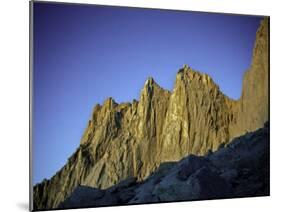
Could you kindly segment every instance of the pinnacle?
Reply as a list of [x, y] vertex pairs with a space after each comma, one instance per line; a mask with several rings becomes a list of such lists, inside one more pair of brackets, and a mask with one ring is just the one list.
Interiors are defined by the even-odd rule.
[[109, 108], [110, 108], [116, 105], [117, 104], [112, 97], [107, 98], [104, 102], [104, 106], [108, 107]]
[[183, 67], [184, 70], [188, 70], [190, 67], [186, 64], [184, 64]]
[[145, 83], [145, 85], [151, 85], [155, 83], [154, 79], [152, 77], [148, 77], [148, 78]]
[[153, 78], [152, 77], [148, 77], [146, 81], [145, 80], [144, 89], [146, 90], [150, 90], [154, 87], [156, 86], [154, 85], [157, 85]]
[[182, 68], [180, 68], [177, 74], [186, 73], [187, 73], [187, 72], [192, 70], [191, 67], [186, 64], [184, 64]]

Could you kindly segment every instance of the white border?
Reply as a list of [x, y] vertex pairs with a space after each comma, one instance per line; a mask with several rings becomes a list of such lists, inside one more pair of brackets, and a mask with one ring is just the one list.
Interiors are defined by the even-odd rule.
[[[28, 143], [29, 139], [29, 69], [29, 4], [27, 0], [1, 1], [0, 14], [0, 23], [1, 29], [0, 38], [1, 66], [0, 79], [1, 105], [0, 110], [1, 148], [0, 160], [1, 164], [0, 187], [0, 211], [28, 211], [28, 197], [29, 191], [28, 187], [29, 177], [28, 167], [29, 161], [29, 147]], [[158, 210], [169, 211], [173, 210], [182, 211], [236, 211], [276, 211], [280, 206], [280, 158], [281, 144], [279, 132], [281, 102], [279, 92], [280, 87], [281, 71], [280, 53], [281, 49], [280, 42], [281, 38], [280, 21], [280, 9], [279, 2], [275, 0], [222, 0], [218, 1], [198, 0], [156, 0], [152, 1], [148, 0], [66, 0], [69, 2], [141, 7], [154, 8], [187, 10], [213, 12], [220, 12], [246, 14], [267, 15], [271, 15], [271, 40], [270, 52], [271, 60], [271, 138], [271, 196], [262, 198], [251, 198], [192, 202], [146, 205], [73, 210], [68, 211], [128, 211]]]

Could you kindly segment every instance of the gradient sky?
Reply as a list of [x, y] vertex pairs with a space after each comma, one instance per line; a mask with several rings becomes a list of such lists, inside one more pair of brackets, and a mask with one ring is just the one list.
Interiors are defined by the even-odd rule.
[[87, 124], [94, 105], [98, 103], [102, 104], [105, 99], [111, 96], [118, 102], [124, 102], [139, 98], [140, 91], [149, 75], [152, 76], [158, 84], [164, 88], [171, 90], [173, 86], [178, 69], [186, 64], [197, 70], [209, 74], [220, 87], [223, 92], [231, 98], [238, 99], [241, 93], [243, 74], [250, 64], [255, 36], [261, 17], [251, 16], [244, 16], [175, 11], [128, 8], [46, 3], [34, 3], [34, 77], [33, 134], [33, 184], [52, 176], [65, 164], [67, 160], [79, 145], [81, 136]]

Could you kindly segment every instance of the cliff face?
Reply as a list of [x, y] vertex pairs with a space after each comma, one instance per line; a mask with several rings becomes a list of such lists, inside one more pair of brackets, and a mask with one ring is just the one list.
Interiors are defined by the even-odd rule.
[[186, 66], [177, 72], [174, 90], [170, 92], [160, 87], [152, 78], [148, 78], [141, 92], [140, 100], [129, 103], [118, 104], [111, 98], [107, 99], [103, 105], [96, 105], [94, 109], [90, 120], [77, 150], [69, 159], [66, 165], [50, 179], [34, 186], [34, 209], [46, 209], [55, 208], [70, 195], [74, 188], [81, 185], [105, 189], [129, 177], [135, 177], [139, 180], [143, 180], [158, 168], [159, 164], [166, 161], [177, 161], [190, 154], [203, 155], [210, 150], [214, 151], [223, 143], [229, 143], [232, 138], [243, 134], [247, 131], [252, 131], [261, 127], [268, 119], [268, 21], [264, 19], [257, 32], [252, 62], [251, 66], [244, 76], [242, 97], [237, 101], [231, 100], [220, 91], [218, 87], [209, 76], [193, 70]]
[[269, 77], [269, 48], [268, 44], [269, 40], [268, 25], [268, 21], [264, 20], [260, 26], [256, 34], [256, 40], [255, 45], [253, 51], [253, 56], [251, 65], [248, 71], [246, 71], [244, 77], [243, 82], [243, 86], [242, 95], [239, 101], [238, 107], [237, 122], [234, 122], [232, 129], [233, 134], [239, 134], [246, 131], [252, 131], [262, 126], [262, 124], [268, 120], [269, 111], [268, 107], [269, 101], [269, 83], [268, 85]]
[[207, 154], [206, 156], [196, 156], [191, 154], [177, 162], [165, 162], [161, 164], [158, 169], [142, 182], [137, 182], [135, 178], [131, 177], [109, 188], [103, 190], [85, 186], [78, 186], [66, 200], [58, 206], [61, 208], [94, 207], [102, 206], [151, 203], [190, 200], [199, 200], [219, 198], [236, 197], [264, 196], [269, 195], [269, 127], [267, 122], [263, 128], [233, 139], [232, 142], [223, 147], [221, 146], [216, 152]]

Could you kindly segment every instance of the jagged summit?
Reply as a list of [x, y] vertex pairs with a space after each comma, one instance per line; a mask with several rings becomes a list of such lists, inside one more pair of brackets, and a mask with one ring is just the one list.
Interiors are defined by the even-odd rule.
[[149, 86], [154, 84], [155, 83], [154, 79], [150, 76], [150, 78], [149, 76], [145, 82], [146, 83], [144, 84]]
[[183, 77], [183, 76], [188, 74], [189, 71], [192, 71], [191, 67], [190, 67], [186, 65], [185, 64], [182, 68], [181, 67], [177, 73], [176, 77], [181, 76], [179, 77]]
[[188, 65], [184, 65], [183, 67], [178, 70], [180, 71], [178, 71], [176, 76], [178, 77], [178, 76], [182, 78], [182, 79], [184, 78], [188, 78], [189, 76], [192, 80], [195, 76], [195, 75], [199, 77], [204, 75], [208, 75], [195, 70], [189, 66]]
[[141, 92], [140, 99], [131, 103], [118, 104], [111, 98], [107, 99], [102, 106], [96, 106], [81, 140], [81, 144], [62, 169], [55, 174], [52, 178], [34, 186], [34, 209], [54, 209], [71, 194], [74, 189], [79, 185], [89, 186], [101, 189], [105, 189], [129, 177], [135, 177], [139, 180], [144, 180], [164, 162], [171, 161], [178, 161], [189, 154], [204, 155], [211, 150], [216, 151], [220, 145], [230, 142], [232, 138], [242, 135], [247, 131], [253, 131], [261, 127], [268, 119], [268, 30], [266, 20], [258, 30], [253, 58], [251, 66], [244, 76], [242, 97], [237, 101], [233, 101], [223, 94], [209, 76], [193, 70], [186, 65], [177, 73], [174, 89], [170, 92], [158, 86], [152, 78], [148, 78]]
[[167, 89], [162, 88], [154, 79], [154, 78], [150, 76], [151, 77], [148, 77], [144, 84], [144, 89], [148, 88], [152, 89], [151, 88], [155, 87], [159, 89], [165, 90]]
[[208, 74], [197, 71], [191, 68], [190, 66], [184, 65], [184, 67], [182, 68], [177, 72], [175, 85], [174, 88], [175, 91], [176, 87], [183, 86], [187, 86], [191, 87], [195, 89], [200, 87], [202, 88], [213, 89], [220, 90], [219, 87]]
[[181, 67], [177, 73], [180, 74], [184, 72], [187, 73], [187, 71], [192, 70], [191, 67], [186, 64], [185, 63], [182, 67], [182, 69]]
[[170, 91], [167, 90], [158, 85], [152, 77], [148, 77], [148, 78], [145, 82], [143, 89], [141, 91], [140, 98], [140, 102], [145, 102], [149, 104], [154, 98], [163, 97], [163, 99], [164, 99], [169, 96], [170, 96]]
[[148, 78], [145, 82], [143, 89], [143, 91], [141, 92], [147, 93], [152, 92], [154, 86], [155, 87], [160, 87], [154, 80], [152, 77], [148, 77]]
[[104, 101], [103, 106], [108, 108], [112, 108], [117, 105], [117, 104], [113, 98], [111, 97], [108, 98]]

